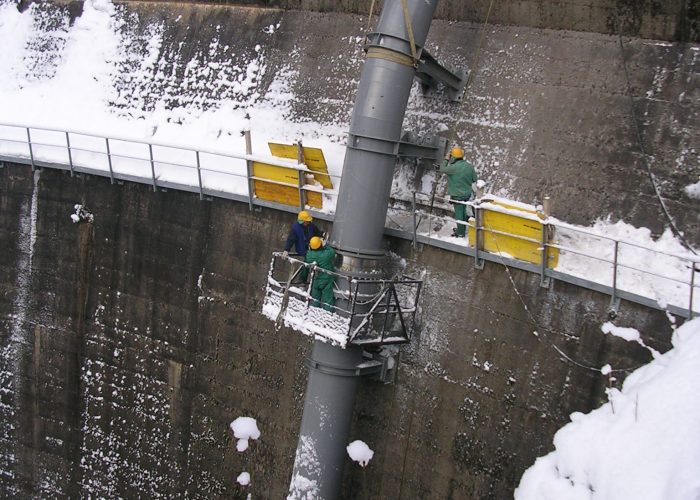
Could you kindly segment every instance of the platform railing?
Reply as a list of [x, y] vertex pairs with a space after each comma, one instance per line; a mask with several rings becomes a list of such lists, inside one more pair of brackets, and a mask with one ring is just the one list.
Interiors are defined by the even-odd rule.
[[[273, 252], [263, 310], [273, 320], [278, 328], [283, 324], [307, 334], [344, 347], [349, 344], [378, 346], [392, 344], [402, 344], [410, 341], [414, 328], [418, 302], [423, 281], [405, 277], [398, 277], [394, 279], [360, 279], [323, 269], [312, 263], [305, 262], [297, 256], [286, 256], [281, 252]], [[334, 303], [326, 303], [313, 297], [314, 282], [322, 275], [332, 277]], [[306, 279], [302, 280], [303, 270], [307, 273]]]

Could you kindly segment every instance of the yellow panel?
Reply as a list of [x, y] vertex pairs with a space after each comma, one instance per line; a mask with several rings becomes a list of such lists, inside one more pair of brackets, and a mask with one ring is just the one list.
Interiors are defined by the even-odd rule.
[[307, 191], [306, 197], [307, 205], [316, 208], [322, 208], [322, 197], [321, 193], [317, 192], [313, 192]]
[[292, 168], [288, 168], [276, 166], [258, 162], [253, 162], [253, 176], [260, 177], [280, 182], [284, 182], [296, 187], [298, 184], [298, 170]]
[[[331, 178], [328, 174], [328, 170], [322, 150], [318, 148], [303, 147], [304, 158], [306, 166], [314, 173], [314, 177], [325, 189], [333, 189]], [[297, 145], [293, 145], [273, 143], [268, 143], [272, 155], [278, 157], [296, 160], [298, 159]]]
[[[485, 229], [482, 235], [483, 243], [480, 249], [492, 253], [508, 254], [514, 258], [537, 264], [541, 263], [541, 252], [542, 224], [529, 218], [525, 218], [509, 213], [503, 213], [486, 210], [482, 210], [483, 220], [482, 224]], [[559, 251], [555, 248], [548, 248], [548, 268], [555, 268], [558, 262]], [[469, 246], [475, 246], [475, 220], [470, 219], [468, 227]], [[503, 203], [498, 203], [505, 208], [520, 210], [520, 207]], [[523, 237], [536, 240], [535, 242], [523, 240], [518, 237]], [[553, 234], [549, 234], [548, 242], [553, 243]], [[528, 210], [522, 210], [524, 214], [530, 214], [535, 212]], [[497, 234], [492, 231], [497, 231], [505, 234]]]
[[[297, 188], [276, 184], [258, 180], [254, 181], [255, 196], [261, 199], [280, 203], [293, 206], [299, 206], [299, 193]], [[306, 191], [306, 204], [314, 208], [322, 208], [322, 198], [321, 193]]]

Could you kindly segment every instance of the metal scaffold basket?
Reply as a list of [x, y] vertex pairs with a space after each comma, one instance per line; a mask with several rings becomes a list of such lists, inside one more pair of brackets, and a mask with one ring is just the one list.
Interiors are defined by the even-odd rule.
[[[355, 345], [379, 347], [383, 345], [409, 343], [415, 326], [415, 315], [423, 281], [404, 277], [393, 279], [359, 279], [324, 270], [312, 264], [305, 263], [296, 256], [284, 256], [281, 252], [273, 253], [262, 312], [275, 322], [277, 329], [283, 325], [320, 340], [339, 346]], [[334, 304], [325, 304], [312, 298], [312, 287], [315, 279], [321, 272], [334, 277]], [[307, 280], [301, 280], [305, 268], [308, 272]]]

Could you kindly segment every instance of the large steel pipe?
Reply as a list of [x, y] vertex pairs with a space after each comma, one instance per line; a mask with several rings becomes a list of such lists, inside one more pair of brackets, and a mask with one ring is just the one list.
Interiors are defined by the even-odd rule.
[[[414, 77], [412, 45], [420, 49], [425, 41], [438, 0], [387, 0], [373, 36], [361, 77], [352, 117], [331, 242], [344, 259], [339, 271], [351, 277], [359, 277], [374, 272], [381, 272], [382, 240], [394, 169], [405, 111]], [[354, 346], [343, 349], [316, 340], [310, 361], [310, 371], [299, 438], [290, 490], [289, 499], [334, 499], [339, 497], [354, 402], [359, 376], [357, 368], [362, 360], [362, 350]], [[409, 13], [413, 30], [413, 45], [406, 26], [404, 4]]]

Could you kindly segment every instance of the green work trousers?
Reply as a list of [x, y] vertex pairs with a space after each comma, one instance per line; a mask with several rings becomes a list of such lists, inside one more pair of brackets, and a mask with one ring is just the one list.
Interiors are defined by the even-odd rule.
[[[468, 207], [461, 203], [453, 203], [454, 209], [455, 219], [458, 221], [463, 221], [466, 223], [468, 218]], [[455, 235], [458, 237], [464, 237], [466, 233], [466, 224], [457, 224]], [[469, 198], [452, 198], [452, 200], [462, 202], [466, 202]]]
[[318, 308], [323, 303], [323, 308], [329, 311], [333, 311], [334, 301], [333, 289], [334, 283], [334, 277], [323, 274], [314, 279], [311, 290], [311, 295], [313, 300], [312, 305]]

